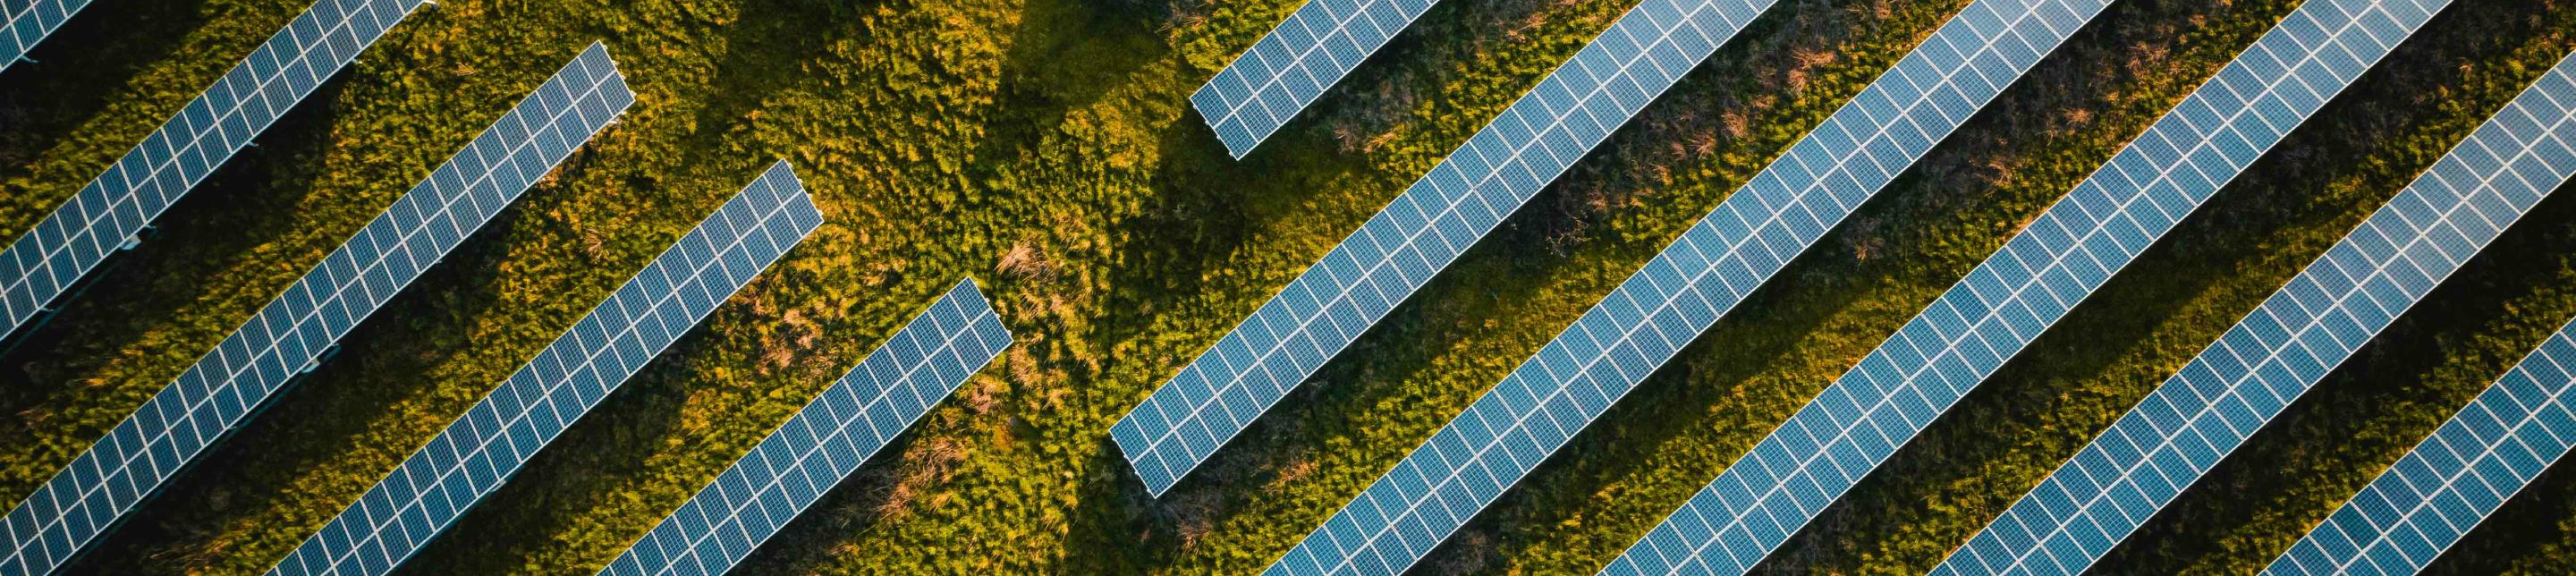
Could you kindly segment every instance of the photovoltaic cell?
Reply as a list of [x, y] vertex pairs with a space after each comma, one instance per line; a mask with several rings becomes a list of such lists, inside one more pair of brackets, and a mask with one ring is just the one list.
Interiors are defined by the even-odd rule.
[[301, 14], [105, 172], [0, 253], [0, 336], [20, 328], [116, 250], [126, 247], [157, 216], [311, 92], [426, 0], [322, 0]]
[[547, 444], [653, 358], [821, 224], [821, 216], [789, 166], [781, 161], [698, 225], [478, 403], [272, 569], [271, 574], [385, 574], [409, 557], [478, 501], [495, 490]]
[[0, 574], [47, 574], [61, 566], [297, 376], [313, 367], [329, 347], [494, 216], [634, 101], [603, 46], [594, 44], [392, 205], [184, 373], [58, 473], [0, 522]]
[[808, 507], [1003, 351], [1013, 339], [971, 280], [962, 281], [823, 394], [801, 410], [612, 562], [602, 575], [723, 574]]
[[1557, 337], [1273, 565], [1274, 574], [1401, 573], [1521, 478], [1816, 239], [1956, 128], [2107, 5], [2107, 0], [1988, 1], [1966, 7], [1779, 159]]
[[2567, 403], [2571, 386], [2576, 386], [2576, 325], [2569, 324], [2392, 466], [2272, 563], [2265, 573], [2280, 575], [2325, 575], [2355, 573], [2416, 574], [2576, 444], [2576, 412]]
[[2048, 210], [1751, 450], [1608, 567], [1608, 573], [1660, 573], [1712, 569], [1743, 572], [1757, 563], [2196, 208], [2431, 16], [2426, 6], [2399, 3], [2379, 8], [2350, 1], [2306, 3]]
[[0, 71], [19, 61], [38, 43], [69, 19], [72, 15], [88, 5], [91, 0], [12, 0], [0, 4]]
[[2494, 116], [2415, 181], [2101, 434], [1947, 559], [1935, 573], [2074, 573], [2087, 568], [2387, 325], [2576, 170], [2576, 152], [2560, 140], [2570, 119], [2569, 67], [2561, 66]]
[[1191, 95], [1191, 101], [1235, 159], [1245, 155], [1432, 6], [1438, 0], [1310, 0]]
[[1160, 495], [1455, 258], [1772, 4], [1775, 0], [1643, 0], [1597, 37], [1376, 215], [1117, 423], [1111, 434], [1150, 492]]

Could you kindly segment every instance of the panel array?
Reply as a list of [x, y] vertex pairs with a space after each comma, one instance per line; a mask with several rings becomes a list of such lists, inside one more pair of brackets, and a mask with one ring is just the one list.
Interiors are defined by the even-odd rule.
[[2561, 66], [2506, 107], [2203, 352], [1943, 562], [1939, 573], [2076, 573], [2088, 567], [2424, 295], [2576, 169], [2576, 152], [2559, 139], [2576, 113], [2552, 100], [2571, 96], [2571, 67]]
[[0, 71], [21, 60], [38, 43], [69, 19], [74, 14], [89, 4], [90, 0], [28, 0], [0, 5]]
[[1973, 3], [1948, 22], [1697, 225], [1382, 477], [1272, 566], [1274, 574], [1398, 573], [1408, 568], [1736, 305], [1742, 298], [1956, 128], [2105, 7], [2108, 0], [1989, 1]]
[[298, 375], [312, 367], [329, 347], [513, 201], [634, 101], [603, 46], [594, 44], [367, 225], [168, 386], [53, 477], [0, 522], [0, 573], [35, 574], [59, 567]]
[[294, 20], [142, 142], [0, 254], [0, 335], [6, 335], [28, 322], [116, 250], [126, 246], [156, 217], [308, 94], [426, 0], [321, 0]]
[[618, 557], [601, 573], [624, 576], [725, 573], [827, 492], [1009, 346], [1012, 337], [970, 279], [959, 283], [823, 394], [800, 411]]
[[2569, 388], [2576, 387], [2576, 323], [2565, 326], [2520, 363], [2314, 529], [2266, 569], [2269, 574], [2325, 575], [2355, 573], [2416, 574], [2576, 445], [2576, 411], [2568, 403]]
[[1608, 567], [1611, 573], [1655, 573], [1709, 569], [1744, 571], [1756, 564], [2207, 199], [2429, 17], [2430, 11], [2398, 6], [2347, 11], [2330, 2], [2310, 2], [2268, 33], [1990, 257], [1743, 456]]
[[633, 277], [575, 325], [273, 568], [271, 574], [384, 574], [396, 567], [483, 497], [491, 493], [541, 449], [659, 353], [821, 224], [821, 216], [787, 163], [779, 162]]
[[1433, 5], [1438, 0], [1310, 0], [1191, 95], [1191, 101], [1234, 158], [1243, 157]]
[[1111, 434], [1151, 493], [1159, 496], [1454, 259], [1769, 6], [1776, 0], [1644, 0], [1508, 109], [1366, 223], [1117, 423]]

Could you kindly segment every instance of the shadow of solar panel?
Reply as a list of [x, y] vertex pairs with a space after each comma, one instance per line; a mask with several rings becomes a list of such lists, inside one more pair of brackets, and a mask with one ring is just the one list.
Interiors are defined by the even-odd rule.
[[970, 278], [959, 283], [816, 399], [802, 409], [618, 557], [601, 574], [623, 575], [723, 574], [817, 500], [1004, 350], [1013, 339]]
[[1938, 572], [1977, 574], [1999, 572], [2075, 573], [2092, 564], [2408, 308], [2576, 170], [2576, 153], [2560, 140], [2576, 113], [2553, 100], [2570, 96], [2571, 67], [2563, 65], [2514, 100], [2316, 261], [2054, 472], [1944, 562]]
[[1150, 492], [1159, 496], [1424, 283], [1718, 47], [1773, 4], [1775, 0], [1643, 0], [1381, 211], [1124, 417], [1112, 428], [1112, 436]]
[[48, 573], [63, 564], [296, 377], [313, 367], [328, 348], [498, 213], [634, 101], [602, 45], [593, 45], [382, 213], [184, 373], [72, 462], [0, 521], [0, 574]]
[[1443, 428], [1272, 566], [1273, 573], [1320, 574], [1402, 572], [1556, 450], [1781, 267], [1961, 124], [2105, 7], [2106, 0], [2043, 0], [2034, 3], [1981, 1], [1965, 8], [1733, 196]]
[[2576, 323], [2563, 327], [2525, 359], [2290, 548], [2267, 568], [2266, 574], [2326, 575], [2355, 573], [2418, 574], [2440, 554], [2525, 487], [2576, 443], [2576, 413], [2568, 404], [2570, 388], [2576, 386]]
[[554, 438], [823, 222], [821, 215], [786, 162], [777, 163], [684, 236], [395, 470], [269, 571], [273, 574], [385, 574], [408, 558], [484, 496], [492, 492]]
[[1235, 159], [1239, 160], [1436, 3], [1437, 0], [1309, 0], [1191, 95], [1191, 102]]
[[311, 92], [426, 0], [322, 0], [301, 14], [107, 170], [0, 253], [0, 337], [22, 327], [115, 251], [128, 247], [147, 224]]
[[[2429, 17], [2430, 10], [2369, 8], [2350, 14], [2328, 2], [2310, 3], [2247, 50], [1913, 319], [1732, 465], [1698, 495], [1615, 561], [1610, 571], [1659, 572], [1689, 566], [1748, 568], [1778, 546], [2196, 208]], [[2335, 34], [2311, 34], [2319, 25]]]
[[90, 0], [28, 0], [0, 5], [0, 70], [4, 70], [23, 59], [25, 54], [80, 10], [89, 4]]

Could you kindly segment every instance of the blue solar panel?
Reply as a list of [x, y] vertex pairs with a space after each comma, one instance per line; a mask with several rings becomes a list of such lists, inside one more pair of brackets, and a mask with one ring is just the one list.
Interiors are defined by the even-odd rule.
[[2088, 567], [2377, 333], [2576, 170], [2576, 152], [2559, 140], [2560, 129], [2575, 115], [2551, 99], [2573, 96], [2564, 66], [2510, 104], [2208, 348], [1945, 561], [1939, 572], [1979, 574], [2001, 572], [2075, 573]]
[[1436, 167], [1173, 378], [1114, 426], [1111, 433], [1150, 492], [1160, 495], [1423, 284], [1750, 21], [1773, 4], [1775, 0], [1644, 0]]
[[2576, 386], [2576, 323], [2562, 328], [2535, 351], [2299, 541], [2267, 569], [2267, 574], [2326, 575], [2351, 573], [2416, 574], [2576, 445], [2576, 412], [2568, 405], [2570, 388]]
[[1283, 557], [1271, 571], [1299, 574], [1400, 572], [1409, 567], [1716, 321], [1759, 284], [1952, 131], [2106, 6], [2108, 0], [2042, 0], [2030, 3], [1985, 1], [1967, 7], [1735, 195], [1596, 306]]
[[499, 212], [634, 101], [602, 46], [593, 45], [309, 272], [173, 382], [68, 465], [0, 521], [0, 573], [45, 573], [59, 567], [303, 371], [310, 370], [335, 342]]
[[1437, 0], [1313, 0], [1299, 7], [1290, 17], [1230, 63], [1191, 96], [1192, 103], [1234, 157], [1240, 159], [1437, 2]]
[[0, 253], [0, 336], [25, 324], [113, 252], [127, 246], [147, 224], [333, 74], [426, 0], [322, 0], [299, 16], [66, 203]]
[[[2327, 3], [2315, 1], [2263, 38], [2087, 179], [1752, 449], [1609, 567], [1611, 573], [1656, 572], [1705, 566], [1745, 570], [1773, 550], [2186, 216], [2430, 16], [2427, 11], [2344, 13]], [[2316, 54], [2333, 46], [2309, 42], [2302, 26], [2319, 22], [2329, 30], [2368, 25], [2381, 37], [2360, 36], [2328, 58]], [[2303, 81], [2261, 82], [2283, 76], [2257, 72], [2275, 66], [2300, 69]]]
[[89, 4], [90, 0], [20, 0], [0, 4], [0, 71], [22, 59], [27, 52], [66, 21], [74, 14]]
[[952, 392], [970, 376], [995, 359], [1013, 339], [970, 279], [958, 284], [817, 399], [807, 405], [611, 563], [603, 574], [634, 576], [673, 574], [720, 574], [730, 569]]
[[648, 362], [821, 224], [822, 217], [788, 164], [780, 161], [638, 273], [576, 324], [273, 568], [271, 574], [385, 574], [408, 558], [483, 497], [496, 490], [529, 459]]

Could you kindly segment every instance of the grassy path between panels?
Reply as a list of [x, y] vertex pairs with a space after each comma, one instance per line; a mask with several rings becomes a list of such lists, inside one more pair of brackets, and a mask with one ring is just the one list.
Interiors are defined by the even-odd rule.
[[[961, 274], [979, 277], [1021, 344], [749, 561], [750, 572], [1232, 573], [1256, 570], [1281, 553], [1966, 2], [1962, 0], [1786, 0], [1208, 464], [1161, 501], [1147, 500], [1105, 437], [1110, 423], [1628, 7], [1630, 0], [1445, 2], [1245, 162], [1231, 161], [1184, 104], [1189, 91], [1298, 4], [1295, 0], [444, 1], [415, 15], [167, 216], [156, 234], [0, 364], [0, 497], [15, 502], [592, 39], [605, 39], [641, 97], [637, 108], [345, 341], [338, 356], [138, 513], [77, 571], [252, 573], [280, 558], [771, 159], [794, 161], [830, 222], [611, 398], [410, 565], [414, 572], [574, 572], [604, 564]], [[1623, 547], [2289, 8], [2290, 0], [2122, 2], [1749, 302], [1577, 443], [1434, 556], [1432, 571], [1589, 571]], [[1790, 547], [1779, 568], [1910, 571], [1927, 566], [2332, 239], [2575, 41], [2565, 0], [2538, 11], [2467, 1], [2394, 56], [2409, 73], [2377, 73], [2263, 163], [1917, 444]], [[2248, 449], [2296, 466], [2214, 474], [2237, 490], [2194, 492], [2120, 556], [2143, 566], [2240, 567], [2267, 557], [2439, 421], [2575, 305], [2572, 203], [2552, 202], [2496, 248], [2522, 256], [2484, 259], [2434, 297], [2455, 312], [2413, 314], [2352, 372]], [[183, 0], [84, 13], [0, 84], [0, 234], [21, 232], [300, 9], [304, 0]], [[2487, 561], [2538, 570], [2576, 548], [2565, 502], [2576, 481], [2558, 472], [2467, 542]]]

